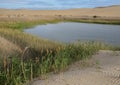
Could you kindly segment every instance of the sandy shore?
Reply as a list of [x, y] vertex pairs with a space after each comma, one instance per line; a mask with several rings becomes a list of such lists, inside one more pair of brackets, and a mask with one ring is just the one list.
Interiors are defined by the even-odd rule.
[[29, 10], [25, 9], [13, 10], [4, 9], [0, 9], [0, 19], [7, 18], [14, 18], [29, 19], [50, 19], [48, 20], [52, 19], [56, 19], [59, 18], [64, 19], [69, 18], [84, 19], [91, 19], [95, 18], [92, 16], [97, 16], [96, 19], [98, 18], [99, 19], [109, 19], [120, 20], [120, 7], [119, 5], [117, 6], [102, 7], [94, 8], [83, 8], [77, 9], [61, 10]]
[[[120, 85], [120, 52], [106, 51], [99, 51], [99, 53], [93, 56], [92, 60], [90, 61], [88, 65], [88, 67], [81, 67], [81, 61], [78, 62], [72, 65], [68, 71], [58, 74], [53, 74], [48, 76], [48, 79], [42, 80], [38, 80], [33, 82], [31, 85]], [[95, 64], [93, 65], [91, 64], [90, 66], [90, 62], [92, 63], [95, 62]]]

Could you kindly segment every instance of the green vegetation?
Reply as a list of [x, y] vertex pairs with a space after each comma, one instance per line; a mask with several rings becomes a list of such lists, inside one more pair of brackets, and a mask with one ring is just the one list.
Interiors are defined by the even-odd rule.
[[5, 28], [9, 29], [7, 28], [14, 29], [23, 30], [23, 29], [32, 27], [38, 25], [50, 23], [57, 23], [62, 21], [60, 20], [55, 19], [53, 20], [13, 20], [9, 19], [11, 20], [8, 19], [0, 21], [0, 28]]
[[[83, 60], [89, 58], [100, 49], [113, 49], [111, 46], [98, 42], [78, 42], [70, 44], [63, 44], [54, 42], [40, 38], [38, 38], [35, 36], [30, 35], [23, 32], [21, 31], [25, 28], [26, 28], [40, 24], [52, 23], [56, 23], [62, 21], [60, 20], [54, 20], [50, 21], [46, 20], [42, 21], [33, 21], [25, 20], [27, 21], [13, 20], [3, 20], [1, 21], [0, 22], [0, 37], [2, 37], [9, 41], [9, 42], [14, 44], [18, 46], [21, 50], [21, 52], [17, 53], [20, 55], [11, 55], [1, 56], [0, 63], [0, 84], [3, 85], [21, 85], [32, 80], [33, 80], [33, 78], [39, 77], [49, 72], [55, 72], [55, 73], [66, 70], [67, 68], [70, 64], [76, 62], [74, 61]], [[119, 48], [114, 48], [115, 51], [116, 49], [118, 50]], [[2, 50], [1, 46], [0, 48], [0, 51]], [[0, 56], [1, 55], [3, 54], [0, 52]], [[6, 54], [8, 53], [6, 52], [5, 52]]]
[[68, 20], [70, 19], [66, 20], [66, 21], [75, 22], [86, 23], [90, 23], [103, 24], [107, 24], [116, 25], [120, 25], [120, 20], [106, 20], [94, 19], [85, 19], [87, 20], [83, 19], [79, 20], [75, 19], [77, 20], [74, 19], [70, 20], [72, 19]]

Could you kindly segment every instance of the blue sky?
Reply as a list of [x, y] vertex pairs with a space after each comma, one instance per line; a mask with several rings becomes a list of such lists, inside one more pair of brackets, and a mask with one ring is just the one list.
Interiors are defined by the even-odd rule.
[[0, 8], [4, 8], [15, 9], [27, 8], [25, 9], [63, 9], [78, 8], [90, 8], [102, 6], [116, 5], [120, 5], [120, 0], [0, 0]]

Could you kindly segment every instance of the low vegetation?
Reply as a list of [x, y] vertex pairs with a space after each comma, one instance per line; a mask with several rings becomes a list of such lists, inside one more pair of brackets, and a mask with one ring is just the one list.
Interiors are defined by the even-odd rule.
[[[67, 21], [74, 22], [86, 23], [90, 23], [103, 24], [109, 24], [116, 25], [120, 25], [120, 20], [106, 20], [102, 19], [104, 20], [100, 19], [83, 19], [79, 20], [75, 19], [71, 19]], [[92, 17], [97, 17], [95, 16], [94, 16]]]
[[53, 19], [55, 20], [27, 20], [21, 19], [23, 20], [19, 19], [17, 20], [18, 19], [13, 20], [15, 19], [4, 19], [0, 20], [0, 28], [4, 28], [5, 30], [5, 28], [9, 29], [7, 28], [21, 30], [22, 32], [23, 29], [32, 27], [37, 25], [51, 23], [57, 23], [61, 21], [62, 20]]
[[[2, 20], [4, 21], [0, 21], [0, 37], [1, 37], [5, 39], [19, 48], [22, 51], [17, 51], [16, 49], [17, 54], [10, 55], [5, 55], [0, 57], [0, 84], [3, 85], [21, 85], [32, 80], [37, 77], [39, 77], [49, 72], [55, 72], [55, 73], [66, 70], [68, 66], [78, 60], [82, 60], [88, 58], [89, 58], [100, 49], [112, 49], [112, 47], [108, 45], [98, 42], [78, 42], [80, 41], [70, 44], [63, 44], [54, 42], [33, 36], [22, 32], [23, 29], [26, 28], [37, 25], [38, 24], [55, 23], [59, 22], [58, 20], [48, 21], [16, 21]], [[0, 47], [0, 51], [2, 50], [1, 45]], [[0, 56], [1, 54], [2, 56], [2, 52], [0, 52]], [[3, 52], [5, 53], [7, 54], [7, 52]]]

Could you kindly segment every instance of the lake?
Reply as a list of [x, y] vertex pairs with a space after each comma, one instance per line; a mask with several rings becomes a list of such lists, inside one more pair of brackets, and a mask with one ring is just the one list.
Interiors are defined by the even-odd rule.
[[29, 33], [33, 35], [37, 36], [51, 40], [63, 42], [71, 42], [80, 40], [83, 41], [89, 40], [92, 41], [100, 41], [116, 45], [120, 45], [120, 25], [113, 25], [97, 24], [84, 23], [68, 22], [62, 22], [60, 23], [55, 24], [39, 25], [37, 26], [29, 29], [25, 29], [24, 32]]

